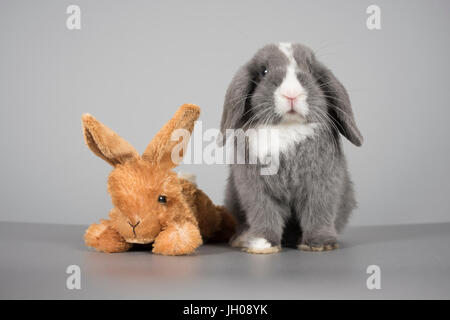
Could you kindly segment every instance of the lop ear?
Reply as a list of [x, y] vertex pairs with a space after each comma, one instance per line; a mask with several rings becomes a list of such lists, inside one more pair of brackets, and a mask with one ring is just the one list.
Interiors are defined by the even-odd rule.
[[[178, 165], [181, 161], [184, 155], [183, 153], [189, 141], [190, 136], [194, 128], [195, 122], [198, 118], [200, 113], [200, 108], [193, 104], [183, 104], [177, 111], [171, 120], [165, 124], [148, 145], [142, 156], [143, 159], [153, 164], [157, 164], [161, 167], [168, 168], [172, 168]], [[183, 129], [189, 135], [188, 137], [182, 136], [177, 136], [177, 139], [172, 140], [172, 134], [178, 129]], [[172, 159], [172, 150], [180, 143], [182, 144], [179, 149], [178, 159]]]
[[95, 154], [113, 166], [123, 163], [131, 159], [139, 158], [139, 155], [135, 149], [126, 141], [109, 128], [101, 123], [90, 114], [82, 114], [82, 120], [83, 132], [86, 144], [93, 152]]
[[361, 146], [363, 142], [363, 138], [356, 124], [353, 113], [349, 96], [345, 88], [330, 70], [314, 58], [313, 66], [313, 70], [318, 81], [319, 82], [329, 104], [330, 116], [336, 123], [336, 125], [341, 134], [354, 144], [357, 146]]
[[251, 78], [251, 72], [248, 63], [240, 68], [233, 78], [226, 92], [220, 128], [222, 136], [224, 137], [223, 141], [218, 141], [219, 145], [225, 142], [226, 138], [225, 134], [227, 129], [238, 129], [243, 125], [245, 112], [250, 93], [254, 90], [255, 85]]

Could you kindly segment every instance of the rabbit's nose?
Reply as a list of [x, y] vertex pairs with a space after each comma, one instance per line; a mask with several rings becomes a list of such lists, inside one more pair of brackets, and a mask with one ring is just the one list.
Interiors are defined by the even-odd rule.
[[290, 93], [282, 94], [283, 97], [289, 100], [295, 100], [302, 94], [295, 92], [297, 93]]
[[291, 109], [293, 109], [295, 101], [300, 95], [301, 94], [296, 95], [293, 95], [291, 96], [283, 94], [283, 97], [288, 100], [288, 101], [290, 105]]
[[128, 220], [128, 224], [132, 227], [134, 236], [136, 237], [136, 234], [135, 229], [140, 223], [140, 221], [139, 221], [135, 224], [134, 225], [129, 221]]

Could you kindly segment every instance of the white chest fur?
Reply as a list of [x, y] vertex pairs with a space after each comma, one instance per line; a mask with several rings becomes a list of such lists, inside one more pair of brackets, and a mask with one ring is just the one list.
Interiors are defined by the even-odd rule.
[[251, 156], [255, 157], [264, 162], [267, 156], [272, 156], [287, 153], [295, 147], [295, 145], [309, 138], [314, 136], [318, 123], [309, 123], [305, 124], [301, 123], [287, 123], [283, 124], [258, 126], [249, 137], [249, 151]]

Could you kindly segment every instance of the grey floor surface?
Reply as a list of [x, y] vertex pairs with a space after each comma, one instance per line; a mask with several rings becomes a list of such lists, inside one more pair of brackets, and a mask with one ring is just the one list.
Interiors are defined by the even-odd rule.
[[[349, 227], [341, 238], [341, 247], [338, 251], [319, 253], [302, 252], [292, 249], [284, 249], [281, 253], [270, 255], [251, 255], [223, 245], [204, 245], [192, 256], [169, 257], [156, 255], [143, 251], [114, 254], [97, 253], [85, 247], [82, 240], [85, 227], [79, 226], [13, 223], [0, 223], [0, 299], [32, 298], [81, 299], [99, 298], [152, 299], [379, 299], [450, 298], [450, 223], [394, 226]], [[81, 270], [81, 290], [68, 290], [66, 286], [66, 268], [70, 265], [78, 265]], [[378, 265], [381, 270], [381, 290], [368, 290], [366, 284], [368, 276], [366, 270], [369, 265]]]

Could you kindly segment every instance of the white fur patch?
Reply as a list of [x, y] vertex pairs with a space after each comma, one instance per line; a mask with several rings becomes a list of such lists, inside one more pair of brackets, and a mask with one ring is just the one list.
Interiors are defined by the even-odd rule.
[[[292, 43], [280, 43], [278, 46], [279, 50], [288, 58], [289, 62], [286, 68], [286, 73], [281, 85], [274, 91], [274, 99], [277, 112], [281, 115], [286, 115], [290, 118], [302, 116], [306, 116], [309, 110], [307, 102], [307, 93], [305, 89], [299, 81], [296, 75], [299, 69], [298, 65], [293, 55]], [[291, 114], [286, 114], [291, 110], [295, 111], [299, 115]], [[295, 98], [295, 100], [291, 101], [285, 97]]]
[[292, 44], [290, 43], [279, 43], [278, 46], [279, 50], [284, 53], [289, 60], [291, 66], [293, 66], [296, 68], [298, 68], [297, 64], [293, 55], [293, 51]]
[[272, 156], [282, 153], [286, 154], [299, 143], [314, 135], [318, 124], [316, 123], [309, 123], [289, 122], [287, 123], [283, 123], [276, 125], [266, 125], [257, 127], [254, 131], [254, 135], [249, 140], [249, 151], [251, 156], [255, 157], [264, 163], [267, 156]]
[[253, 238], [248, 241], [248, 248], [251, 249], [266, 249], [271, 247], [271, 246], [270, 242], [263, 238]]

